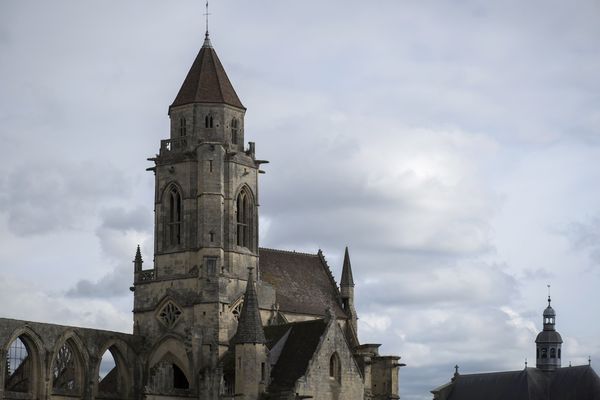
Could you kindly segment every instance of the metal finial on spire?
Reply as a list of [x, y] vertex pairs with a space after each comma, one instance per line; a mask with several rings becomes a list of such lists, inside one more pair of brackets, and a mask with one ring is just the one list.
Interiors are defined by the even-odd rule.
[[528, 361], [526, 357], [525, 359], [525, 369], [527, 369], [528, 365]]
[[204, 14], [206, 18], [205, 27], [206, 27], [205, 36], [203, 47], [212, 47], [209, 36], [209, 15], [211, 15], [208, 8], [209, 6], [208, 0], [206, 2], [205, 8], [206, 6], [206, 11]]
[[591, 366], [591, 356], [588, 356], [588, 365]]
[[550, 307], [551, 299], [551, 294], [550, 290], [551, 286], [550, 284], [547, 284], [548, 290], [548, 303]]
[[458, 375], [459, 373], [458, 374], [459, 366], [457, 365], [456, 364], [454, 368], [455, 370], [455, 375]]

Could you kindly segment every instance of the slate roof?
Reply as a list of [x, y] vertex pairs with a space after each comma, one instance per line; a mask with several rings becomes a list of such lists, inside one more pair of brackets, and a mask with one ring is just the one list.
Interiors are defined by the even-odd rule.
[[[269, 389], [271, 393], [292, 388], [295, 384], [296, 380], [305, 374], [309, 363], [315, 352], [327, 325], [326, 321], [322, 319], [293, 323], [277, 326], [269, 326], [264, 328], [267, 341], [267, 346], [271, 349], [281, 338], [285, 339], [285, 343], [278, 359], [271, 372], [271, 383]], [[287, 338], [283, 337], [287, 334]]]
[[243, 303], [239, 318], [239, 321], [236, 333], [232, 339], [232, 343], [236, 344], [249, 343], [264, 343], [266, 342], [261, 319], [256, 291], [252, 272], [250, 268]]
[[331, 305], [337, 317], [348, 317], [342, 308], [339, 290], [331, 273], [321, 253], [309, 254], [262, 248], [259, 251], [259, 266], [262, 279], [276, 288], [276, 299], [281, 311], [286, 312], [312, 315], [317, 316], [325, 316], [327, 307]]
[[218, 57], [207, 36], [205, 41], [190, 69], [176, 97], [170, 107], [178, 106], [193, 103], [221, 103], [230, 105], [239, 108], [245, 109], [235, 91]]
[[582, 366], [559, 368], [552, 372], [544, 372], [536, 368], [529, 368], [517, 371], [475, 374], [457, 375], [453, 382], [440, 388], [440, 391], [449, 392], [447, 400], [502, 400], [506, 399], [517, 400], [600, 400], [600, 379], [593, 369], [588, 365]]

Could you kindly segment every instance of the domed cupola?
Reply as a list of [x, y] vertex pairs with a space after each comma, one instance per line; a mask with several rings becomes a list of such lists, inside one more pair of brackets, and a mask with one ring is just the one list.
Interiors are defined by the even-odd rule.
[[543, 313], [543, 330], [537, 335], [536, 342], [536, 367], [545, 371], [551, 371], [561, 367], [561, 353], [562, 337], [555, 329], [555, 321], [556, 315], [555, 311], [551, 306], [551, 299], [548, 295], [548, 305]]

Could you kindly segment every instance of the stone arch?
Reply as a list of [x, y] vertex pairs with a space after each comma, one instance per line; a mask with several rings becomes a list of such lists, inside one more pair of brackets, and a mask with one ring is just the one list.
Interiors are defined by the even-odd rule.
[[185, 347], [183, 338], [174, 334], [170, 334], [163, 337], [153, 348], [148, 359], [147, 370], [147, 382], [145, 386], [146, 393], [165, 394], [187, 391], [192, 387], [192, 380], [193, 374], [192, 363]]
[[83, 396], [88, 380], [89, 355], [81, 339], [74, 330], [68, 330], [60, 336], [55, 345], [50, 360], [48, 374], [50, 387], [48, 388], [53, 395]]
[[94, 377], [99, 377], [102, 360], [103, 355], [108, 351], [112, 356], [115, 362], [114, 372], [110, 372], [105, 376], [110, 382], [104, 381], [105, 385], [98, 379], [94, 379], [94, 393], [96, 399], [126, 399], [131, 398], [133, 389], [133, 367], [136, 362], [136, 358], [131, 359], [131, 355], [135, 354], [128, 344], [122, 340], [117, 338], [111, 338], [104, 343], [96, 355], [98, 361], [94, 367]]
[[[27, 399], [39, 399], [44, 391], [44, 378], [43, 380], [44, 362], [43, 351], [44, 347], [42, 339], [28, 326], [24, 326], [15, 330], [6, 342], [2, 345], [8, 357], [4, 362], [4, 367], [0, 369], [5, 375], [4, 391], [10, 393], [19, 392], [18, 398]], [[26, 352], [25, 357], [14, 370], [9, 371], [10, 355], [11, 346], [18, 341], [24, 346]], [[11, 377], [13, 378], [11, 383]]]

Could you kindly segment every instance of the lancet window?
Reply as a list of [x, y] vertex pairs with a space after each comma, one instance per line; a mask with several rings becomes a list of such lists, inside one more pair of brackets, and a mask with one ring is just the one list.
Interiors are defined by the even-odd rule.
[[168, 227], [167, 231], [168, 239], [168, 243], [173, 246], [180, 245], [182, 242], [182, 200], [181, 195], [176, 186], [172, 186], [168, 191], [167, 195], [168, 209]]
[[53, 387], [54, 392], [69, 394], [80, 392], [81, 382], [80, 372], [81, 368], [76, 357], [75, 352], [71, 343], [65, 342], [61, 348], [58, 351], [54, 359], [52, 371]]
[[238, 119], [234, 118], [231, 121], [231, 140], [232, 144], [238, 144], [239, 140], [239, 124]]
[[249, 192], [244, 187], [240, 192], [236, 200], [236, 210], [237, 214], [236, 218], [237, 230], [237, 245], [251, 249], [252, 247], [253, 219], [254, 206], [252, 198]]

